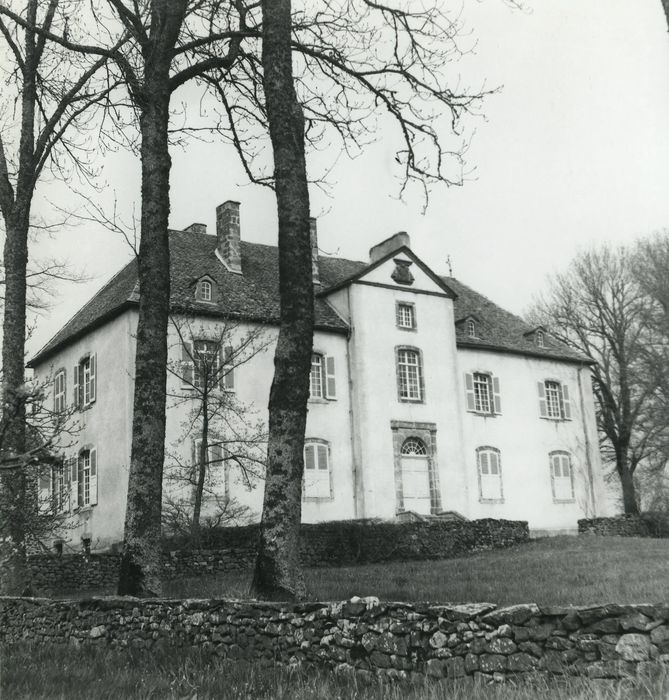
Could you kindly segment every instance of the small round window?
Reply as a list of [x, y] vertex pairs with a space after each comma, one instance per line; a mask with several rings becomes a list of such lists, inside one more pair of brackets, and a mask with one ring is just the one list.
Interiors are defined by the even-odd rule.
[[404, 456], [427, 456], [427, 451], [424, 443], [419, 438], [410, 437], [402, 444], [401, 454]]

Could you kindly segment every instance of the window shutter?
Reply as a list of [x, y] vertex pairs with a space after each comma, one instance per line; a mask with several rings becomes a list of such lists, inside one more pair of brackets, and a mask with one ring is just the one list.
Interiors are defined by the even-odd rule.
[[89, 361], [90, 363], [90, 396], [89, 403], [93, 403], [96, 399], [96, 379], [97, 361], [97, 357], [96, 353], [91, 354]]
[[561, 384], [562, 392], [562, 398], [563, 414], [563, 418], [567, 420], [571, 420], [571, 410], [569, 394], [568, 388], [566, 384]]
[[310, 470], [315, 469], [315, 447], [313, 444], [305, 446], [305, 469]]
[[235, 387], [234, 374], [234, 368], [231, 364], [231, 359], [233, 355], [233, 346], [226, 346], [223, 350], [223, 356], [222, 360], [224, 368], [223, 387], [226, 391], [234, 391]]
[[473, 374], [469, 373], [465, 373], [465, 379], [466, 401], [468, 411], [475, 411], [475, 402], [474, 387]]
[[70, 470], [71, 475], [70, 480], [70, 504], [72, 508], [76, 508], [79, 504], [78, 471], [78, 458], [76, 456], [70, 460]]
[[68, 512], [70, 508], [71, 492], [71, 480], [72, 458], [66, 458], [63, 463], [62, 470], [63, 468], [63, 492], [62, 496], [63, 500], [61, 505], [60, 512]]
[[548, 417], [546, 398], [545, 386], [544, 382], [540, 381], [537, 386], [538, 388], [540, 411], [540, 417]]
[[211, 459], [210, 467], [219, 467], [223, 466], [223, 454], [222, 445], [218, 444], [210, 445], [210, 461]]
[[494, 409], [494, 413], [501, 414], [501, 406], [500, 385], [499, 378], [493, 375], [492, 379], [493, 395]]
[[77, 460], [77, 488], [76, 503], [79, 507], [84, 505], [84, 485], [83, 462], [83, 458], [81, 453], [80, 453]]
[[97, 449], [90, 449], [90, 482], [89, 491], [90, 505], [96, 505], [98, 501], [98, 488], [97, 465]]
[[325, 356], [325, 360], [326, 380], [325, 384], [326, 392], [326, 398], [332, 400], [336, 399], [335, 361], [335, 358], [332, 356]]
[[321, 470], [328, 470], [328, 455], [327, 446], [321, 444], [317, 446], [318, 456], [318, 468]]
[[80, 407], [80, 391], [79, 370], [80, 368], [78, 364], [74, 366], [73, 373], [73, 404], [75, 409]]
[[182, 353], [181, 372], [182, 388], [192, 388], [193, 376], [193, 344], [182, 340]]
[[39, 472], [38, 511], [42, 514], [47, 514], [52, 512], [52, 489], [53, 469], [42, 467]]
[[553, 499], [557, 498], [556, 497], [556, 486], [555, 482], [557, 475], [557, 469], [559, 466], [559, 456], [553, 454], [550, 458], [551, 485]]

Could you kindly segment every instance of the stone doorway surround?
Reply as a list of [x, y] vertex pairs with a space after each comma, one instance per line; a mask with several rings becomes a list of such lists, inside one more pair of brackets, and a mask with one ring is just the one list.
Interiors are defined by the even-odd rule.
[[436, 439], [437, 427], [435, 423], [427, 422], [416, 422], [396, 420], [391, 420], [390, 424], [393, 442], [395, 490], [396, 496], [396, 513], [405, 512], [403, 489], [401, 452], [402, 446], [408, 438], [417, 438], [423, 442], [427, 450], [428, 455], [428, 469], [430, 493], [430, 508], [431, 514], [436, 514], [442, 511], [439, 483], [437, 459], [437, 446]]

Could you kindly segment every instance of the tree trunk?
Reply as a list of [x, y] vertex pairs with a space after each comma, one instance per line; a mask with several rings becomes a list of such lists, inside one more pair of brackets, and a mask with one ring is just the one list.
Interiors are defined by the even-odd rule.
[[669, 0], [662, 0], [662, 4], [667, 22], [668, 26], [669, 26]]
[[197, 456], [197, 461], [198, 459], [195, 495], [191, 528], [192, 544], [193, 548], [199, 548], [201, 543], [201, 530], [200, 526], [201, 510], [204, 486], [208, 465], [208, 435], [209, 431], [208, 410], [208, 399], [206, 383], [206, 378], [205, 383], [204, 394], [202, 398], [203, 404], [202, 408], [203, 412], [203, 419], [201, 435], [201, 441]]
[[619, 473], [621, 482], [623, 501], [623, 505], [625, 514], [632, 514], [637, 515], [639, 511], [638, 505], [636, 497], [636, 493], [632, 470], [630, 469], [628, 465], [622, 465], [619, 469]]
[[309, 226], [309, 200], [304, 152], [304, 118], [296, 96], [293, 81], [291, 48], [291, 0], [263, 0], [263, 80], [274, 158], [274, 167], [279, 229], [280, 330], [274, 359], [275, 369], [269, 402], [269, 431], [267, 468], [259, 547], [251, 591], [259, 597], [284, 600], [304, 597], [305, 591], [299, 560], [299, 537], [303, 467], [303, 453], [313, 335], [313, 290]]
[[137, 335], [132, 447], [129, 478], [124, 542], [118, 591], [122, 595], [147, 596], [158, 595], [161, 590], [161, 530], [162, 476], [164, 459], [167, 341], [170, 291], [168, 221], [169, 213], [169, 179], [171, 163], [168, 147], [169, 96], [168, 61], [144, 87], [148, 98], [140, 116], [142, 183], [141, 237], [138, 260], [140, 295]]
[[[4, 248], [5, 288], [2, 359], [3, 365], [3, 397], [2, 416], [4, 432], [2, 446], [5, 455], [11, 454], [20, 455], [26, 452], [25, 411], [25, 398], [22, 390], [25, 378], [24, 369], [26, 313], [26, 277], [28, 250], [28, 216], [21, 213], [10, 217], [6, 224], [6, 236]], [[30, 591], [30, 572], [26, 559], [25, 520], [31, 505], [27, 502], [26, 475], [23, 471], [3, 474], [1, 483], [4, 514], [9, 516], [7, 532], [3, 532], [0, 547], [0, 593], [4, 595], [17, 595]]]

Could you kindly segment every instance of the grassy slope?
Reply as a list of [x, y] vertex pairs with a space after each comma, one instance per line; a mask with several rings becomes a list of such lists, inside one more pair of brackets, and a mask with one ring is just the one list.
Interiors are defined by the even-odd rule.
[[147, 652], [113, 651], [100, 647], [76, 650], [69, 648], [16, 648], [0, 651], [0, 697], [15, 700], [26, 698], [60, 698], [70, 700], [153, 698], [160, 699], [174, 698], [203, 700], [207, 698], [258, 700], [461, 700], [534, 700], [540, 698], [563, 700], [651, 700], [669, 697], [669, 671], [659, 669], [657, 678], [615, 683], [580, 678], [554, 679], [531, 677], [522, 682], [488, 685], [478, 681], [438, 682], [422, 679], [409, 684], [382, 684], [337, 676], [324, 670], [294, 670], [278, 667], [259, 667], [240, 662], [230, 662], [180, 650], [154, 655]]
[[[356, 595], [374, 595], [386, 600], [451, 602], [487, 601], [503, 605], [522, 602], [587, 605], [605, 602], [629, 603], [669, 601], [669, 539], [578, 537], [558, 537], [534, 541], [526, 545], [453, 559], [416, 562], [394, 562], [353, 567], [309, 569], [306, 575], [311, 598], [318, 600], [341, 600]], [[238, 574], [197, 579], [183, 579], [168, 583], [167, 595], [190, 597], [245, 597], [248, 587], [248, 576]]]

